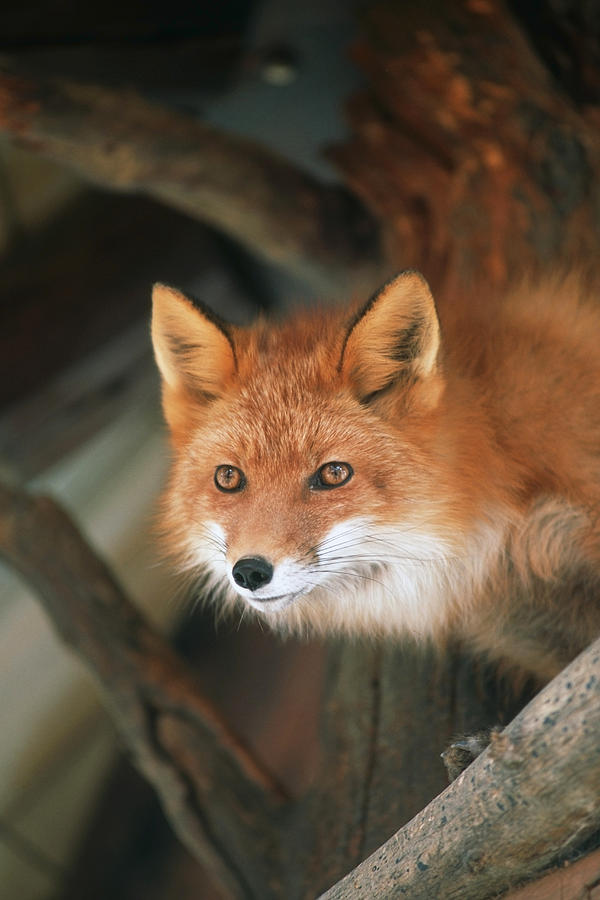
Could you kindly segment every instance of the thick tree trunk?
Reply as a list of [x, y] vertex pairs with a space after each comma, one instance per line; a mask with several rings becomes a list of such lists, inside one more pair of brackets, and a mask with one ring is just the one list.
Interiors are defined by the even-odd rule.
[[[441, 657], [409, 647], [332, 645], [323, 704], [321, 769], [310, 791], [292, 802], [287, 800], [198, 694], [177, 662], [131, 611], [107, 574], [71, 566], [78, 539], [57, 510], [9, 496], [0, 527], [2, 550], [38, 587], [52, 619], [101, 680], [110, 705], [143, 771], [154, 781], [180, 834], [198, 857], [206, 859], [233, 896], [311, 898], [348, 872], [443, 789], [445, 778], [438, 754], [453, 734], [510, 719], [526, 698], [454, 647]], [[560, 90], [514, 17], [499, 0], [464, 0], [454, 3], [405, 3], [398, 0], [372, 6], [364, 21], [365, 38], [354, 52], [368, 79], [368, 90], [351, 105], [352, 139], [332, 153], [347, 181], [384, 229], [387, 259], [382, 268], [421, 267], [435, 285], [451, 292], [469, 283], [475, 303], [485, 289], [502, 286], [515, 272], [596, 259], [600, 228], [599, 111], [590, 107], [591, 88], [581, 106]], [[362, 242], [364, 216], [343, 195], [326, 190], [253, 146], [231, 140], [187, 119], [151, 108], [134, 97], [67, 85], [39, 86], [5, 73], [0, 82], [0, 117], [4, 132], [110, 186], [148, 193], [220, 227], [283, 266], [325, 285], [347, 286], [349, 273], [358, 283], [382, 264], [375, 244]], [[43, 573], [67, 566], [56, 584]], [[497, 887], [504, 890], [516, 876], [508, 871]], [[52, 545], [41, 540], [45, 529], [51, 529]], [[367, 877], [362, 897], [373, 890]], [[237, 191], [240, 177], [250, 190]], [[490, 896], [489, 884], [478, 896]]]
[[[383, 225], [388, 257], [422, 269], [435, 286], [447, 285], [451, 290], [467, 284], [471, 292], [504, 284], [507, 279], [542, 268], [579, 264], [587, 266], [596, 260], [600, 218], [598, 108], [574, 103], [562, 90], [532, 48], [529, 38], [501, 0], [447, 3], [442, 0], [422, 5], [391, 0], [374, 4], [364, 16], [364, 37], [353, 53], [368, 80], [369, 90], [352, 102], [349, 112], [354, 137], [331, 154], [349, 183]], [[587, 35], [587, 56], [600, 47], [598, 31]], [[563, 26], [572, 20], [564, 13]]]

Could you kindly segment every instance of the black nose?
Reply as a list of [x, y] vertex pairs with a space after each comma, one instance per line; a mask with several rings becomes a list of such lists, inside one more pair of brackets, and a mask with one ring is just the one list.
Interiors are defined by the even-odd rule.
[[262, 557], [246, 557], [237, 561], [233, 567], [232, 574], [235, 581], [238, 585], [249, 590], [254, 591], [271, 581], [273, 574], [273, 567], [267, 560]]

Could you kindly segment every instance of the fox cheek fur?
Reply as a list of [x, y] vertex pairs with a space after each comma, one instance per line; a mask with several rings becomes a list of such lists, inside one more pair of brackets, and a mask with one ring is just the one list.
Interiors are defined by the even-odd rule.
[[600, 500], [599, 445], [600, 365], [597, 361], [598, 312], [582, 301], [575, 280], [554, 280], [536, 291], [516, 294], [484, 320], [472, 310], [445, 309], [442, 341], [437, 312], [426, 282], [415, 272], [405, 272], [355, 310], [311, 311], [277, 324], [260, 320], [248, 329], [228, 325], [169, 286], [155, 286], [152, 336], [163, 385], [163, 407], [172, 437], [174, 460], [162, 516], [166, 541], [182, 567], [206, 570], [225, 608], [244, 603], [280, 630], [410, 635], [443, 641], [449, 631], [457, 633], [477, 648], [547, 678], [556, 671], [600, 629], [598, 602], [600, 547], [596, 513]]

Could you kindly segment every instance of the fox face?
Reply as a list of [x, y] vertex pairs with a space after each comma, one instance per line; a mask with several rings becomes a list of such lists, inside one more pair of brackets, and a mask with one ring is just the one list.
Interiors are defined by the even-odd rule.
[[165, 495], [163, 523], [168, 542], [183, 567], [205, 571], [224, 606], [244, 605], [280, 629], [328, 631], [411, 631], [422, 635], [448, 616], [441, 611], [448, 602], [448, 566], [460, 549], [461, 520], [468, 518], [468, 504], [452, 490], [450, 440], [440, 450], [444, 381], [439, 359], [439, 325], [429, 289], [419, 274], [403, 273], [355, 311], [308, 312], [280, 325], [261, 321], [249, 328], [231, 327], [168, 286], [155, 286], [152, 337], [163, 384], [163, 405], [175, 452], [170, 482]]

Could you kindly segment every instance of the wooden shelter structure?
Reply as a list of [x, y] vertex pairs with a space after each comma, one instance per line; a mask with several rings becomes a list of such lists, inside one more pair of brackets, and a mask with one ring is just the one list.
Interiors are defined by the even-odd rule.
[[[600, 644], [594, 645], [533, 699], [531, 686], [513, 684], [454, 646], [442, 656], [408, 646], [330, 645], [322, 703], [319, 768], [310, 788], [293, 798], [238, 739], [167, 643], [146, 624], [65, 513], [52, 501], [6, 486], [0, 492], [0, 554], [32, 583], [58, 632], [91, 670], [136, 764], [156, 789], [175, 830], [191, 852], [207, 866], [227, 897], [249, 898], [353, 897], [470, 898], [554, 896], [527, 888], [506, 893], [580, 854], [586, 857], [568, 870], [580, 883], [562, 890], [561, 897], [596, 896], [600, 867], [593, 837], [600, 827]], [[386, 0], [370, 5], [361, 22], [362, 39], [352, 50], [367, 85], [349, 104], [350, 138], [327, 152], [340, 172], [340, 186], [325, 185], [259, 145], [216, 130], [185, 114], [150, 103], [131, 91], [31, 74], [17, 57], [0, 66], [0, 128], [12, 141], [67, 165], [108, 190], [147, 195], [221, 230], [261, 258], [292, 273], [325, 295], [369, 291], [394, 269], [422, 268], [438, 293], [468, 291], [477, 303], [491, 302], [514, 277], [552, 267], [576, 264], [595, 274], [600, 227], [600, 25], [594, 4], [506, 3], [496, 0], [421, 3]], [[438, 756], [454, 734], [496, 722], [509, 725], [470, 769], [446, 790]]]

